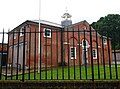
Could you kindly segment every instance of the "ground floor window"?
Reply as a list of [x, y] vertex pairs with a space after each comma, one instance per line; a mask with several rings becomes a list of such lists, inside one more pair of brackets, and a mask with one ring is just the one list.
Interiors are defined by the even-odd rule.
[[93, 59], [97, 59], [97, 50], [95, 49], [93, 49]]
[[72, 59], [76, 59], [76, 47], [70, 47], [70, 58]]

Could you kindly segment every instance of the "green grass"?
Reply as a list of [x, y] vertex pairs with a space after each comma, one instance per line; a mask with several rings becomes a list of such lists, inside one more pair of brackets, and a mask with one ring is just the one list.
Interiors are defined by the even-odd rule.
[[[68, 67], [64, 67], [64, 69], [60, 68], [57, 69], [59, 70], [55, 69], [46, 71], [42, 71], [41, 74], [41, 79], [44, 80], [53, 80], [51, 79], [57, 80], [57, 70], [58, 72], [58, 80], [62, 80], [63, 76], [64, 76], [65, 81], [66, 80], [70, 80], [68, 79], [74, 80], [74, 76], [76, 77], [76, 80], [79, 80], [80, 78], [80, 68], [78, 67], [75, 68], [75, 70], [74, 69], [74, 67], [69, 68], [70, 72], [69, 74], [68, 73]], [[92, 71], [91, 66], [87, 66], [87, 77], [88, 81], [90, 79], [92, 79]], [[86, 78], [85, 66], [81, 66], [81, 79], [85, 80]], [[106, 79], [110, 79], [110, 72], [109, 65], [106, 65], [105, 67]], [[98, 66], [95, 65], [94, 68], [94, 79], [98, 79]], [[104, 68], [101, 64], [100, 69], [100, 79], [104, 79]], [[116, 79], [116, 74], [114, 65], [112, 65], [113, 67], [111, 68], [112, 74], [111, 72], [112, 76], [112, 79]], [[39, 80], [40, 78], [40, 73], [36, 72], [36, 80]], [[30, 78], [32, 80], [34, 80], [34, 73], [30, 73]], [[118, 73], [118, 77], [120, 80], [120, 67], [117, 68]], [[29, 75], [27, 74], [24, 75], [26, 81], [27, 79], [28, 81], [28, 77]], [[18, 77], [20, 81], [22, 79], [22, 75], [20, 75]], [[11, 77], [14, 79], [16, 79], [16, 76]], [[68, 75], [69, 75], [70, 75], [70, 78], [68, 78]], [[4, 78], [2, 75], [2, 79], [4, 80]], [[74, 71], [76, 71], [75, 72], [75, 76], [74, 74]], [[64, 74], [63, 73], [64, 70]], [[46, 74], [47, 72], [47, 76]], [[10, 79], [9, 77], [8, 79]]]

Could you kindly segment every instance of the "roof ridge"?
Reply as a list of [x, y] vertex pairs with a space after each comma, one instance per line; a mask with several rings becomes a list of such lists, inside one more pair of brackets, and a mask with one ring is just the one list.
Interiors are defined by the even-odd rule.
[[[54, 22], [53, 22], [45, 20], [43, 20], [41, 19], [40, 21], [43, 22], [41, 21], [46, 22], [59, 25], [62, 25]], [[39, 22], [39, 20], [28, 20], [31, 21], [38, 21]]]

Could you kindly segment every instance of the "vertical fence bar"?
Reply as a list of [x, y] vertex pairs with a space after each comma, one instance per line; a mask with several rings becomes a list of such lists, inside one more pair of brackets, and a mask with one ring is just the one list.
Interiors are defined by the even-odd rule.
[[90, 28], [90, 44], [91, 48], [90, 46], [91, 56], [91, 63], [92, 75], [92, 81], [94, 81], [94, 72], [93, 59], [93, 51], [92, 46], [93, 48], [92, 42], [92, 38], [93, 34], [91, 29], [91, 25]]
[[34, 80], [36, 80], [36, 30], [35, 28], [34, 37], [34, 43], [35, 41], [34, 48]]
[[98, 33], [96, 29], [96, 41], [97, 53], [97, 59], [98, 71], [98, 79], [100, 79], [100, 66], [99, 63], [100, 65], [99, 60], [99, 51], [98, 47], [100, 44], [98, 46]]
[[47, 80], [47, 35], [45, 38], [45, 80]]
[[59, 67], [58, 62], [58, 31], [56, 29], [56, 56], [57, 54], [56, 59], [57, 71], [57, 81], [58, 79], [58, 65]]
[[105, 64], [104, 51], [104, 46], [103, 39], [103, 35], [102, 37], [102, 51], [103, 61], [104, 73], [104, 79], [106, 79], [106, 73]]
[[3, 32], [2, 41], [2, 51], [0, 63], [0, 81], [2, 78], [2, 63], [3, 57], [3, 53], [4, 41], [4, 30], [3, 28]]
[[64, 36], [63, 29], [61, 29], [61, 56], [62, 68], [62, 80], [64, 80], [64, 44], [63, 46]]
[[[21, 66], [18, 66], [19, 63], [19, 42], [20, 30], [17, 30], [19, 31], [15, 33], [18, 33], [18, 38], [17, 49], [17, 67], [16, 76], [16, 80], [18, 80], [18, 68], [19, 67]], [[19, 69], [20, 70], [22, 68]]]
[[69, 51], [70, 53], [69, 48], [70, 48], [69, 45], [69, 31], [67, 26], [67, 39], [68, 51], [68, 80], [70, 80], [70, 62]]
[[75, 53], [76, 50], [74, 48], [74, 34], [75, 32], [73, 27], [73, 33], [72, 31], [73, 39], [73, 48], [75, 51], [73, 51], [74, 59], [73, 57], [74, 65], [74, 80], [76, 80], [76, 73], [75, 60], [75, 55], [76, 57]]
[[112, 75], [111, 62], [110, 57], [111, 53], [110, 52], [110, 41], [109, 43], [110, 38], [109, 40], [109, 34], [107, 30], [107, 45], [108, 53], [109, 65], [110, 77], [110, 79], [112, 79]]
[[87, 76], [87, 64], [86, 51], [86, 44], [85, 33], [86, 35], [85, 30], [83, 30], [84, 34], [84, 42], [83, 40], [84, 48], [84, 54], [83, 58], [85, 59], [82, 60], [85, 60], [85, 69], [86, 81], [88, 79]]
[[6, 69], [6, 73], [5, 80], [7, 80], [7, 76], [8, 70], [7, 66], [8, 68], [8, 64], [9, 52], [9, 29], [8, 32], [8, 38], [7, 51], [7, 56]]
[[115, 36], [115, 32], [113, 32], [113, 40], [112, 38], [113, 45], [114, 55], [115, 63], [115, 67], [116, 79], [118, 79], [118, 75], [117, 64], [116, 51], [115, 44], [116, 40]]
[[54, 31], [51, 30], [51, 81], [53, 78], [53, 74], [52, 61], [52, 35]]
[[12, 57], [11, 70], [11, 79], [12, 81], [13, 71], [13, 65], [14, 53], [14, 31], [11, 33], [13, 34], [12, 41]]
[[41, 28], [39, 33], [40, 35], [40, 55], [39, 53], [40, 59], [40, 64], [39, 62], [40, 66], [40, 71], [39, 69], [40, 73], [40, 81], [41, 79], [41, 74], [42, 76], [41, 71], [42, 73], [41, 69], [42, 67], [41, 66], [42, 62], [41, 64], [42, 60], [41, 62], [42, 56], [41, 57], [42, 51], [41, 53], [42, 48], [41, 45], [42, 41], [42, 37], [41, 39], [42, 35], [41, 37], [42, 33]]
[[26, 27], [24, 27], [24, 31], [23, 42], [23, 63], [22, 68], [23, 66], [22, 71], [22, 80], [24, 83], [25, 77], [24, 78], [25, 74], [25, 59], [26, 61], [25, 57], [26, 55], [25, 50], [26, 46], [25, 48], [26, 42], [25, 44], [26, 40], [25, 41], [26, 37]]
[[78, 50], [79, 48], [78, 52], [79, 56], [78, 55], [79, 63], [79, 74], [80, 72], [79, 76], [80, 74], [80, 79], [82, 79], [81, 74], [81, 63], [80, 56], [81, 58], [80, 54], [81, 56], [80, 51], [80, 34], [79, 25], [78, 27]]
[[31, 57], [30, 59], [31, 55], [31, 29], [30, 27], [29, 38], [29, 71], [28, 76], [28, 80], [30, 80], [30, 72], [31, 68], [30, 70], [31, 63], [30, 65]]

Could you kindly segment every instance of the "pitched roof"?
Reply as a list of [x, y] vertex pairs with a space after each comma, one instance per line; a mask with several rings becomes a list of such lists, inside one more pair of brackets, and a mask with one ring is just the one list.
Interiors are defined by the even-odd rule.
[[[39, 24], [39, 20], [26, 20], [26, 21], [22, 23], [10, 31], [7, 33], [9, 33], [17, 28], [21, 27], [23, 25], [31, 23], [39, 25], [37, 24]], [[40, 24], [43, 24], [52, 26], [60, 28], [63, 28], [61, 25], [56, 23], [44, 20], [40, 20]]]
[[[45, 24], [57, 27], [61, 27], [62, 29], [62, 26], [60, 24], [48, 21], [44, 20], [40, 20], [41, 25], [42, 24]], [[39, 23], [39, 20], [27, 20], [30, 21], [34, 22]]]

